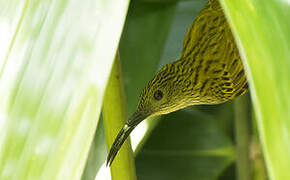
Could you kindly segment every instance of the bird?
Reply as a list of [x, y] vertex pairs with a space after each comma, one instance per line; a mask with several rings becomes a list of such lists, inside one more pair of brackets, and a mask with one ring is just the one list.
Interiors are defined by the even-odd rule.
[[164, 65], [144, 88], [139, 98], [137, 109], [125, 124], [118, 134], [113, 143], [107, 158], [107, 166], [112, 164], [113, 161], [122, 145], [134, 128], [142, 121], [147, 118], [159, 115], [166, 114], [176, 111], [189, 106], [200, 105], [220, 104], [235, 98], [244, 94], [248, 91], [248, 85], [241, 58], [232, 33], [221, 6], [217, 0], [209, 0], [199, 13], [187, 31], [184, 38], [182, 52], [180, 57], [177, 61]]

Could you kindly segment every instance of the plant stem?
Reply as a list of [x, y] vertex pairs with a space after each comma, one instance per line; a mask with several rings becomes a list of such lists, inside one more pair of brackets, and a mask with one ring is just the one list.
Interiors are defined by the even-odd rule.
[[252, 124], [253, 134], [251, 141], [250, 156], [252, 167], [253, 176], [253, 180], [267, 180], [267, 178], [266, 165], [263, 157], [261, 144], [259, 140], [259, 136], [257, 126], [257, 116], [255, 115], [255, 111], [252, 111], [251, 116], [252, 120]]
[[[120, 58], [119, 53], [117, 53], [112, 69], [110, 77], [108, 82], [107, 87], [104, 98], [103, 109], [104, 128], [106, 137], [107, 146], [108, 150], [112, 144], [118, 133], [125, 123], [127, 115], [125, 109], [124, 90], [122, 81], [122, 77], [120, 67]], [[111, 166], [111, 180], [136, 180], [134, 160], [133, 154], [129, 138], [123, 145], [115, 159], [113, 164]]]
[[250, 145], [250, 139], [249, 141], [250, 132], [249, 121], [251, 116], [250, 109], [250, 104], [249, 97], [247, 96], [243, 96], [238, 98], [235, 100], [235, 134], [237, 146], [237, 156], [236, 160], [237, 166], [237, 174], [238, 180], [248, 180], [252, 179], [251, 172], [251, 167], [249, 151]]

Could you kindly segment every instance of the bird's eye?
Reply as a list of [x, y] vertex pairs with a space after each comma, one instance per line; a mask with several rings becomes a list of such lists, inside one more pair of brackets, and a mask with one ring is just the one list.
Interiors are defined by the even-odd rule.
[[162, 91], [158, 90], [154, 92], [154, 96], [155, 100], [161, 100], [163, 96], [163, 95]]

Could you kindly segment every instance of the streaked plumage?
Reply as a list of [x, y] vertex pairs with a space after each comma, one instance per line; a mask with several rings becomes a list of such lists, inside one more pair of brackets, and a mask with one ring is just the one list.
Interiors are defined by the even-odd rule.
[[179, 60], [164, 66], [153, 78], [144, 89], [140, 97], [137, 109], [133, 116], [129, 119], [124, 127], [120, 132], [113, 145], [108, 156], [107, 163], [111, 164], [118, 151], [125, 140], [132, 130], [143, 120], [148, 117], [169, 113], [191, 105], [206, 104], [217, 104], [222, 103], [246, 93], [248, 89], [247, 82], [240, 56], [230, 29], [227, 23], [221, 7], [217, 0], [210, 0], [201, 11], [187, 32], [184, 40], [182, 54]]

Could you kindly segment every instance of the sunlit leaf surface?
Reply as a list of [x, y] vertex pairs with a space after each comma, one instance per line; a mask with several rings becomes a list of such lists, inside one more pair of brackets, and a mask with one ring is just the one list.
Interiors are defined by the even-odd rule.
[[8, 1], [0, 0], [1, 9], [0, 16], [0, 95], [1, 99], [0, 104], [0, 179], [80, 179], [88, 152], [96, 127], [102, 102], [103, 94], [120, 36], [128, 4], [127, 0], [120, 1], [84, 0], [61, 0], [57, 1], [51, 0], [14, 0]]
[[290, 100], [289, 96], [290, 88], [290, 23], [289, 19], [290, 15], [290, 0], [249, 0], [245, 1], [233, 0], [221, 0], [234, 31], [235, 36], [240, 48], [248, 75], [250, 83], [252, 98], [256, 112], [259, 132], [263, 147], [263, 151], [266, 159], [269, 175], [271, 179], [290, 179], [289, 166], [290, 168]]

